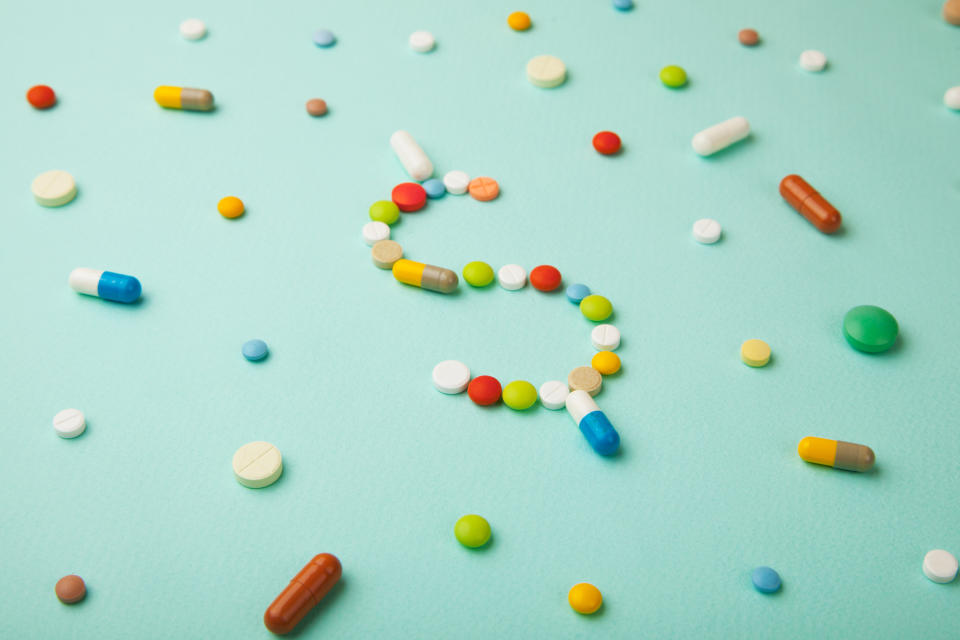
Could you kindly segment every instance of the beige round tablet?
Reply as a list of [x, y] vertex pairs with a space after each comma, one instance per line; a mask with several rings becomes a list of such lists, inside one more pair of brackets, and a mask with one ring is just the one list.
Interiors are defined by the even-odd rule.
[[372, 260], [377, 267], [383, 269], [391, 269], [394, 263], [403, 258], [403, 251], [400, 244], [391, 240], [382, 240], [375, 243], [372, 248]]
[[65, 171], [59, 170], [51, 170], [37, 176], [32, 183], [31, 189], [37, 204], [48, 207], [57, 207], [67, 204], [75, 198], [77, 192], [75, 180], [72, 175]]
[[235, 476], [239, 483], [250, 488], [262, 488], [273, 484], [282, 475], [282, 457], [279, 451], [270, 442], [256, 441], [244, 445], [237, 450], [233, 457], [232, 465]]
[[551, 88], [559, 86], [565, 81], [566, 73], [566, 69], [563, 61], [554, 56], [548, 55], [542, 55], [532, 58], [528, 63], [526, 69], [528, 80], [536, 86], [543, 88]]
[[601, 373], [592, 367], [585, 366], [581, 366], [572, 370], [568, 376], [568, 384], [570, 391], [582, 390], [586, 391], [589, 395], [594, 396], [600, 391], [602, 383], [602, 377]]

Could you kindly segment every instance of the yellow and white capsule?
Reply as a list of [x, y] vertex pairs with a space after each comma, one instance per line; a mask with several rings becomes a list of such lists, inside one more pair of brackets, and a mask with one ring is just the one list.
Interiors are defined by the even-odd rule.
[[154, 92], [154, 99], [161, 106], [165, 108], [198, 111], [211, 111], [214, 107], [214, 100], [213, 95], [209, 90], [168, 86], [158, 86]]
[[875, 455], [871, 448], [864, 445], [816, 437], [804, 437], [798, 445], [798, 454], [804, 461], [846, 470], [862, 472], [871, 469], [875, 462]]
[[393, 264], [392, 273], [397, 280], [403, 283], [442, 293], [451, 293], [458, 287], [458, 276], [452, 270], [405, 259], [400, 259]]

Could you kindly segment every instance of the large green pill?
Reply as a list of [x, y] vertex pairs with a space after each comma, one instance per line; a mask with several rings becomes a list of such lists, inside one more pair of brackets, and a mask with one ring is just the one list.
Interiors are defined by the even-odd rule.
[[400, 211], [398, 205], [391, 201], [377, 201], [372, 204], [369, 210], [370, 220], [383, 222], [389, 225], [394, 223], [399, 219]]
[[687, 74], [683, 68], [675, 65], [671, 65], [663, 68], [660, 72], [659, 76], [663, 84], [671, 88], [678, 88], [684, 86], [687, 81]]
[[898, 335], [898, 324], [894, 316], [887, 311], [879, 307], [871, 305], [861, 305], [850, 309], [846, 314], [843, 321], [843, 334], [849, 344], [854, 348], [862, 352], [875, 353], [886, 351], [892, 347]]
[[467, 264], [464, 268], [462, 272], [465, 281], [470, 285], [474, 287], [483, 287], [487, 286], [493, 282], [495, 276], [493, 268], [487, 263], [480, 261], [474, 261]]
[[515, 410], [526, 410], [535, 404], [538, 396], [537, 389], [529, 382], [520, 380], [511, 382], [504, 387], [502, 391], [502, 399], [505, 405]]
[[457, 539], [460, 543], [467, 547], [474, 548], [482, 546], [487, 543], [491, 535], [491, 528], [488, 522], [481, 516], [472, 514], [463, 516], [456, 522], [454, 532]]
[[599, 295], [594, 294], [586, 297], [580, 302], [580, 309], [584, 316], [593, 321], [597, 322], [605, 320], [613, 313], [613, 309], [612, 305], [608, 299]]

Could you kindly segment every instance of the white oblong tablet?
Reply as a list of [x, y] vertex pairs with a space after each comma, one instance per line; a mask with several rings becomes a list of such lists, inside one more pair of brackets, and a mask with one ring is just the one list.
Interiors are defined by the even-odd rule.
[[274, 483], [282, 473], [282, 458], [280, 453], [270, 442], [256, 441], [245, 444], [235, 452], [232, 463], [234, 474], [239, 483], [249, 488], [262, 488]]
[[541, 55], [533, 58], [529, 61], [526, 67], [526, 71], [529, 82], [538, 87], [545, 88], [551, 88], [559, 86], [565, 81], [566, 73], [565, 65], [562, 60], [554, 56], [548, 55]]
[[558, 410], [564, 408], [566, 399], [569, 394], [569, 388], [565, 382], [553, 380], [554, 381], [548, 381], [542, 384], [539, 389], [539, 398], [542, 406], [551, 410]]
[[960, 86], [949, 88], [945, 93], [943, 99], [945, 106], [953, 110], [960, 110]]
[[53, 170], [39, 174], [32, 183], [31, 189], [37, 204], [48, 207], [55, 207], [64, 205], [73, 200], [77, 193], [75, 180], [72, 175], [65, 171], [59, 170]]
[[409, 46], [414, 52], [425, 53], [431, 51], [435, 45], [435, 38], [429, 31], [414, 31], [409, 37]]
[[456, 394], [461, 393], [466, 390], [470, 380], [470, 370], [464, 363], [454, 360], [447, 360], [441, 362], [434, 367], [432, 374], [433, 383], [437, 390], [446, 394]]
[[469, 175], [465, 172], [458, 170], [454, 170], [445, 174], [443, 178], [443, 183], [448, 193], [455, 195], [460, 195], [465, 194], [468, 190], [470, 179]]
[[807, 71], [814, 72], [820, 72], [825, 68], [827, 61], [826, 55], [817, 50], [806, 50], [801, 53], [799, 60], [800, 67]]
[[526, 285], [526, 272], [524, 268], [515, 264], [509, 264], [500, 268], [497, 275], [498, 281], [501, 287], [507, 290], [518, 290], [522, 288]]
[[939, 549], [929, 551], [925, 556], [922, 565], [924, 575], [933, 582], [940, 583], [948, 583], [954, 580], [958, 571], [958, 561], [956, 557], [948, 551]]
[[696, 153], [702, 156], [707, 156], [717, 152], [747, 137], [750, 132], [749, 120], [741, 116], [736, 116], [698, 132], [692, 139], [691, 144]]
[[367, 245], [372, 246], [377, 242], [390, 239], [390, 228], [386, 223], [379, 221], [372, 221], [365, 224], [362, 229], [362, 238]]
[[57, 413], [53, 419], [53, 424], [56, 434], [63, 438], [74, 438], [80, 435], [84, 432], [86, 427], [84, 414], [80, 410], [74, 409], [66, 409]]
[[203, 38], [206, 34], [206, 28], [205, 23], [201, 20], [192, 18], [184, 20], [180, 25], [179, 29], [181, 36], [188, 40], [198, 40]]
[[391, 135], [390, 144], [402, 165], [413, 180], [421, 181], [429, 179], [433, 172], [433, 165], [423, 150], [409, 133], [400, 129]]
[[722, 227], [716, 220], [705, 218], [696, 221], [692, 228], [692, 235], [697, 242], [703, 244], [711, 244], [715, 243], [720, 239], [722, 232]]
[[594, 347], [600, 351], [614, 351], [620, 346], [621, 338], [621, 333], [614, 325], [608, 324], [602, 324], [595, 327], [591, 333], [591, 340]]

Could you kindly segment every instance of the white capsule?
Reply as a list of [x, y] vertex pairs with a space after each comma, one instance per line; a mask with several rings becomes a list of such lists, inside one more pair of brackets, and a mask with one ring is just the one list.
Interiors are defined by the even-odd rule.
[[430, 178], [433, 172], [433, 165], [425, 153], [408, 132], [400, 130], [393, 133], [390, 139], [390, 144], [407, 173], [415, 180], [422, 181]]
[[717, 152], [747, 137], [750, 132], [750, 125], [746, 118], [737, 116], [703, 130], [696, 134], [692, 140], [692, 147], [700, 156], [707, 156]]

